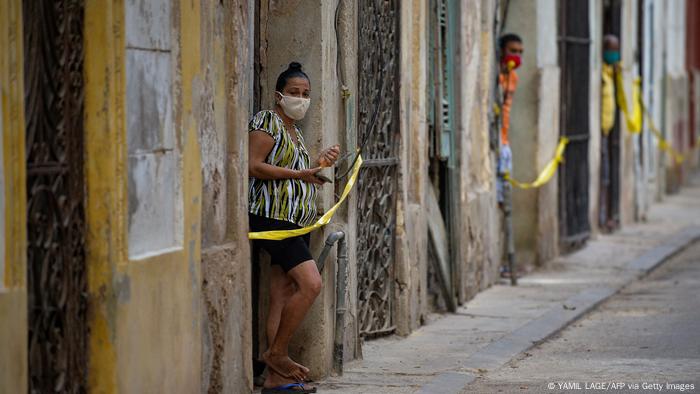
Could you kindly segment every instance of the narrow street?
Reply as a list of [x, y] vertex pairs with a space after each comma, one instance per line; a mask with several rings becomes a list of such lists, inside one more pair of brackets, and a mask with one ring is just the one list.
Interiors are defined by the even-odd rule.
[[[632, 284], [600, 306], [593, 312], [549, 340], [532, 349], [498, 370], [480, 377], [463, 391], [464, 393], [481, 392], [485, 393], [512, 392], [528, 393], [585, 391], [590, 392], [682, 392], [681, 387], [669, 387], [665, 383], [686, 384], [685, 392], [697, 392], [700, 388], [700, 310], [697, 303], [700, 280], [700, 241], [691, 246], [644, 279]], [[618, 383], [624, 383], [624, 389], [619, 389]]]
[[440, 315], [407, 337], [390, 337], [364, 342], [362, 359], [347, 363], [343, 375], [317, 382], [322, 392], [337, 393], [499, 393], [533, 393], [586, 391], [586, 383], [600, 382], [639, 383], [639, 388], [628, 392], [643, 392], [642, 383], [662, 383], [666, 393], [665, 382], [694, 384], [697, 393], [700, 367], [700, 313], [697, 308], [697, 291], [700, 275], [700, 177], [694, 177], [687, 182], [689, 187], [654, 206], [645, 222], [632, 225], [613, 234], [600, 235], [578, 251], [559, 257], [542, 269], [522, 277], [516, 287], [503, 282], [486, 290], [452, 314]]
[[1, 0], [0, 9], [0, 259], [0, 393], [385, 394], [536, 393], [588, 391], [700, 393], [700, 13], [700, 0], [463, 0], [289, 0], [167, 1]]

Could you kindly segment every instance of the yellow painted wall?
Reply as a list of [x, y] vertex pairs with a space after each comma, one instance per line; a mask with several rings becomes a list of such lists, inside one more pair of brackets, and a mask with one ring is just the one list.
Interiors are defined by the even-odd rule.
[[90, 296], [89, 387], [91, 392], [198, 392], [200, 387], [201, 352], [200, 269], [200, 206], [201, 180], [199, 148], [197, 138], [197, 119], [193, 116], [194, 82], [201, 77], [199, 64], [200, 22], [199, 2], [182, 1], [173, 13], [180, 47], [175, 67], [180, 86], [175, 89], [175, 124], [181, 158], [184, 224], [182, 248], [138, 261], [129, 261], [127, 239], [127, 167], [125, 112], [125, 24], [124, 1], [110, 2], [87, 1], [85, 12], [85, 69], [86, 81], [85, 102], [88, 250], [87, 258]]
[[26, 195], [25, 188], [24, 119], [22, 17], [21, 0], [8, 0], [0, 2], [0, 95], [2, 109], [2, 140], [5, 195], [5, 209], [0, 218], [4, 218], [5, 232], [5, 256], [0, 256], [4, 261], [4, 283], [0, 283], [0, 354], [0, 393], [23, 393], [27, 391], [27, 302], [25, 281], [26, 271], [26, 222], [25, 215]]

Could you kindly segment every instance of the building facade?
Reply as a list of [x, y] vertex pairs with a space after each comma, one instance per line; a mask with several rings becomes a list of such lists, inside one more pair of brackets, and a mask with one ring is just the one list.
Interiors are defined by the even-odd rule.
[[[294, 338], [290, 353], [319, 379], [338, 372], [336, 333], [341, 333], [344, 361], [362, 357], [362, 344], [384, 335], [407, 335], [422, 325], [430, 312], [452, 310], [499, 280], [505, 242], [503, 216], [496, 199], [498, 140], [498, 38], [504, 31], [520, 34], [526, 46], [510, 126], [515, 179], [534, 180], [551, 159], [561, 136], [570, 140], [555, 178], [540, 188], [514, 191], [514, 230], [517, 264], [536, 267], [584, 244], [610, 219], [614, 229], [644, 218], [651, 204], [678, 189], [697, 166], [700, 101], [697, 25], [698, 11], [693, 2], [650, 0], [525, 1], [377, 0], [344, 1], [254, 0], [198, 1], [61, 1], [53, 8], [19, 0], [0, 3], [0, 45], [4, 50], [0, 59], [0, 317], [0, 392], [18, 392], [55, 386], [97, 392], [251, 392], [266, 343], [264, 324], [267, 311], [268, 256], [251, 250], [247, 235], [248, 120], [256, 111], [272, 107], [276, 77], [292, 60], [302, 63], [311, 80], [311, 109], [300, 125], [311, 154], [336, 143], [349, 158], [328, 174], [336, 181], [323, 187], [317, 204], [324, 213], [337, 202], [358, 148], [365, 160], [353, 191], [328, 225], [312, 234], [312, 253], [318, 257], [329, 234], [343, 230], [347, 244], [347, 265], [341, 267], [334, 247], [322, 271], [323, 290]], [[618, 114], [619, 129], [609, 137], [614, 153], [601, 155], [600, 102], [603, 34], [618, 34], [622, 47], [623, 84], [629, 103], [636, 79], [640, 77], [642, 102], [672, 150], [664, 150], [646, 118], [640, 133], [631, 133]], [[336, 314], [339, 270], [347, 274], [342, 328]], [[602, 180], [601, 161], [611, 163], [610, 179]], [[601, 221], [601, 201], [605, 201], [606, 219]]]

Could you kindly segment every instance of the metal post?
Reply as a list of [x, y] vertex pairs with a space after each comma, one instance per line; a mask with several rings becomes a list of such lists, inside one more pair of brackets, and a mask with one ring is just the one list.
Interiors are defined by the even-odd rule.
[[517, 285], [517, 276], [515, 270], [516, 266], [515, 262], [515, 258], [514, 235], [512, 219], [512, 186], [504, 176], [502, 176], [503, 180], [503, 198], [504, 220], [505, 224], [506, 250], [508, 262], [508, 268], [510, 273], [511, 285]]

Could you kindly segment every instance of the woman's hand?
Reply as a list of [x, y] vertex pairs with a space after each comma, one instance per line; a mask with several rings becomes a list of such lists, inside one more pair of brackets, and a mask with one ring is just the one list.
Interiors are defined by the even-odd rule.
[[319, 172], [323, 167], [315, 167], [317, 168], [306, 169], [297, 171], [298, 175], [297, 178], [306, 182], [318, 185], [323, 185], [324, 181], [314, 175]]
[[338, 158], [340, 154], [340, 149], [339, 145], [335, 145], [322, 151], [317, 161], [318, 165], [322, 167], [330, 167], [334, 165]]

